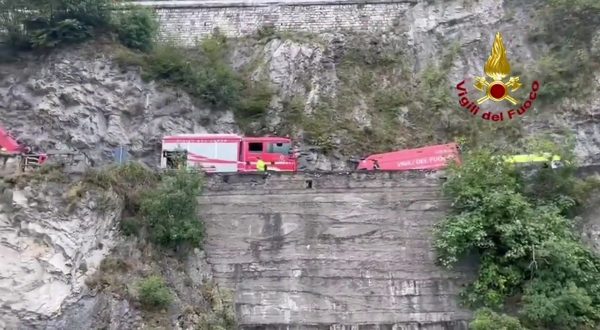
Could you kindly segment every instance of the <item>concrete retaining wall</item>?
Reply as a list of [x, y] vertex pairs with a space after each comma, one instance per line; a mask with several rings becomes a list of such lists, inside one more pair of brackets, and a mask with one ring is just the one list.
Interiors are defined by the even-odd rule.
[[206, 251], [216, 277], [221, 285], [235, 290], [238, 319], [243, 329], [351, 329], [391, 329], [395, 326], [405, 329], [466, 329], [471, 313], [459, 307], [457, 294], [471, 273], [470, 268], [460, 268], [454, 272], [443, 271], [434, 264], [435, 254], [431, 245], [433, 225], [444, 216], [448, 204], [440, 196], [440, 180], [432, 174], [414, 173], [330, 173], [326, 174], [277, 174], [266, 179], [259, 175], [209, 176], [204, 194], [201, 198], [201, 215], [207, 227]]

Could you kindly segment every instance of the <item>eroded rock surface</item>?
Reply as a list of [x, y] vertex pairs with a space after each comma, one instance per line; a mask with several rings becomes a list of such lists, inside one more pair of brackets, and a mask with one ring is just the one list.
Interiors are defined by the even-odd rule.
[[237, 132], [231, 112], [214, 112], [196, 106], [188, 95], [164, 88], [159, 88], [153, 83], [144, 83], [138, 72], [121, 70], [113, 60], [114, 52], [107, 48], [102, 51], [100, 46], [96, 44], [90, 47], [80, 47], [61, 52], [57, 52], [43, 59], [31, 60], [27, 63], [0, 66], [0, 124], [18, 138], [45, 151], [60, 150], [75, 150], [86, 153], [99, 164], [112, 162], [114, 149], [123, 145], [129, 150], [133, 158], [144, 161], [150, 165], [157, 166], [160, 156], [161, 138], [165, 135], [185, 133]]
[[69, 185], [54, 183], [32, 182], [23, 188], [5, 189], [5, 198], [0, 205], [0, 259], [3, 263], [0, 272], [0, 328], [11, 329], [28, 328], [41, 321], [59, 315], [63, 306], [77, 300], [85, 289], [85, 278], [96, 270], [103, 258], [114, 244], [117, 233], [115, 227], [120, 216], [120, 209], [114, 205], [110, 208], [103, 209], [99, 204], [102, 199], [98, 193], [93, 191], [87, 192], [79, 199], [73, 200], [71, 205], [66, 195]]

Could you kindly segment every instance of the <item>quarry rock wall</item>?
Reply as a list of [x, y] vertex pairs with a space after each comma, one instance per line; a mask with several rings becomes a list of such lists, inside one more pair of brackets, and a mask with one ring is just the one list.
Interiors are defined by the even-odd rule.
[[434, 264], [435, 252], [432, 247], [432, 228], [442, 218], [447, 210], [447, 202], [441, 197], [440, 180], [434, 173], [378, 173], [276, 174], [266, 178], [260, 175], [227, 175], [209, 176], [202, 196], [200, 215], [205, 222], [207, 231], [205, 249], [215, 277], [220, 285], [235, 291], [237, 318], [242, 329], [393, 329], [466, 329], [471, 313], [458, 305], [457, 295], [473, 272], [473, 265], [464, 265], [451, 272], [443, 270]]

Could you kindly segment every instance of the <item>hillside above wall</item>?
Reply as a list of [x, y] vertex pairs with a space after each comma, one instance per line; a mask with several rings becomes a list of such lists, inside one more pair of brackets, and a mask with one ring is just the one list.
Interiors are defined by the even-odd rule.
[[[271, 94], [255, 94], [263, 99], [251, 117], [244, 117], [231, 108], [218, 109], [189, 94], [183, 84], [167, 80], [144, 81], [139, 73], [148, 72], [148, 67], [120, 66], [127, 53], [115, 44], [98, 41], [54, 51], [43, 56], [25, 55], [21, 63], [0, 64], [0, 111], [3, 125], [16, 136], [45, 150], [74, 149], [85, 152], [99, 164], [112, 161], [115, 148], [125, 145], [134, 159], [140, 159], [152, 166], [157, 166], [161, 137], [166, 134], [191, 133], [232, 133], [290, 135], [305, 149], [301, 168], [328, 170], [352, 169], [355, 165], [348, 161], [371, 153], [448, 142], [462, 136], [481, 144], [518, 146], [526, 137], [539, 133], [549, 133], [558, 138], [569, 132], [575, 136], [577, 154], [584, 163], [594, 163], [599, 158], [597, 116], [600, 105], [600, 80], [593, 59], [600, 54], [600, 33], [594, 33], [585, 48], [570, 47], [578, 54], [590, 55], [589, 67], [563, 67], [578, 60], [567, 61], [571, 53], [560, 53], [558, 40], [534, 39], [531, 33], [549, 28], [534, 15], [550, 7], [534, 1], [456, 1], [292, 2], [264, 3], [177, 1], [139, 3], [157, 10], [162, 39], [190, 48], [195, 38], [205, 38], [215, 31], [228, 38], [223, 49], [227, 63], [247, 82], [267, 85]], [[502, 32], [511, 66], [524, 85], [514, 96], [524, 100], [533, 77], [541, 82], [541, 89], [554, 93], [564, 85], [573, 87], [581, 96], [566, 89], [560, 98], [540, 100], [523, 116], [509, 122], [495, 123], [476, 118], [459, 106], [455, 88], [459, 81], [481, 75], [497, 31]], [[198, 58], [192, 46], [190, 58]], [[470, 97], [478, 91], [469, 86]], [[164, 63], [178, 62], [168, 58], [163, 58]], [[580, 72], [571, 77], [568, 71]]]

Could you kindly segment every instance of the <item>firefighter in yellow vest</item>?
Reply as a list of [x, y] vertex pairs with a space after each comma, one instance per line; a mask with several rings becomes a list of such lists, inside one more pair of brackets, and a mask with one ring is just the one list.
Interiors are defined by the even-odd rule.
[[256, 165], [257, 171], [261, 172], [265, 171], [266, 167], [266, 163], [259, 157], [257, 157], [257, 161]]

